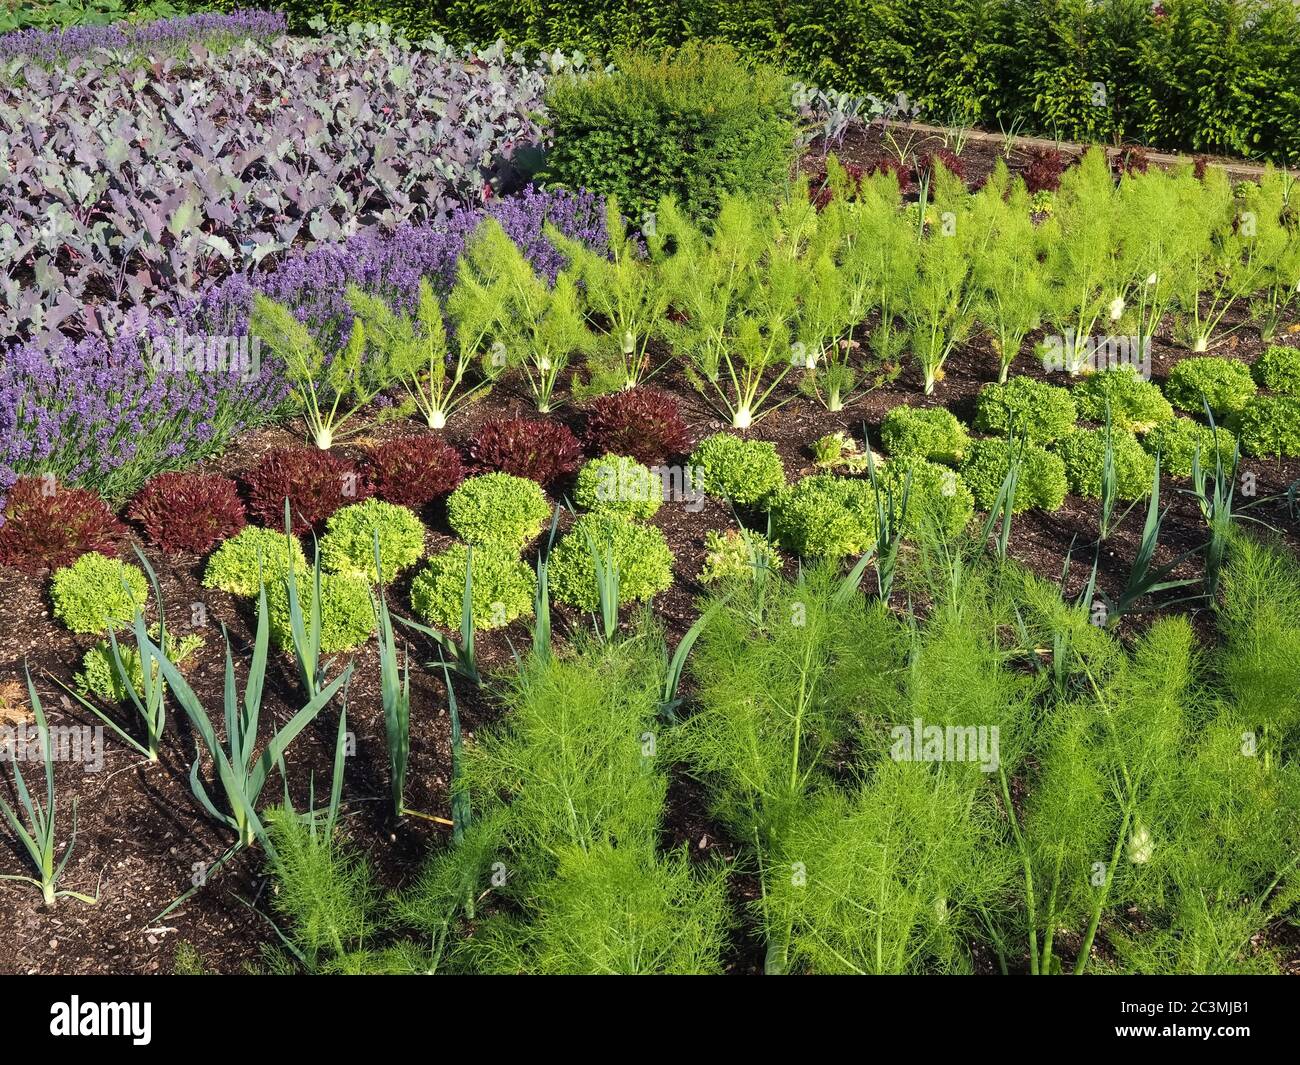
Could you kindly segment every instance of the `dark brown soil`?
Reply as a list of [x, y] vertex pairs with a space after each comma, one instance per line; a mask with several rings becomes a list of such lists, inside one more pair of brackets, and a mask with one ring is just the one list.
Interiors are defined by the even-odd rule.
[[[56, 769], [65, 837], [75, 799], [79, 834], [62, 886], [99, 896], [96, 907], [65, 899], [47, 913], [34, 889], [12, 882], [0, 882], [0, 911], [7, 934], [0, 938], [0, 973], [142, 973], [170, 971], [178, 943], [192, 943], [212, 971], [240, 972], [274, 936], [262, 918], [239, 900], [255, 902], [266, 888], [257, 851], [239, 854], [181, 907], [162, 919], [158, 914], [190, 887], [197, 871], [219, 859], [230, 845], [230, 833], [205, 816], [190, 793], [188, 779], [195, 743], [180, 713], [173, 712], [162, 761], [152, 767], [112, 736], [105, 736], [105, 770], [93, 773], [63, 762]], [[356, 655], [348, 711], [358, 748], [347, 764], [344, 793], [349, 834], [367, 851], [385, 885], [396, 887], [410, 880], [430, 851], [442, 845], [446, 830], [428, 819], [391, 817], [376, 651], [372, 644]], [[809, 447], [821, 435], [842, 428], [876, 442], [880, 418], [895, 404], [944, 405], [969, 421], [976, 392], [996, 375], [996, 358], [978, 338], [954, 355], [934, 395], [925, 397], [910, 370], [834, 415], [798, 396], [760, 422], [751, 435], [774, 442], [792, 479], [814, 472]], [[74, 636], [52, 621], [46, 579], [0, 569], [0, 683], [21, 678], [26, 660], [52, 724], [96, 723], [63, 694], [56, 680], [69, 684], [92, 640]], [[216, 717], [221, 711], [224, 657], [220, 625], [229, 630], [240, 675], [253, 621], [246, 605], [201, 587], [202, 559], [164, 556], [150, 548], [174, 632], [199, 631], [207, 640], [190, 670], [191, 684]], [[1018, 516], [1011, 539], [1011, 554], [1039, 574], [1057, 579], [1073, 543], [1077, 555], [1064, 594], [1075, 596], [1090, 570], [1098, 516], [1097, 502], [1071, 497], [1059, 512]], [[445, 691], [433, 671], [414, 671], [408, 804], [415, 810], [446, 818], [450, 753]], [[693, 620], [706, 531], [734, 523], [728, 508], [710, 499], [698, 514], [668, 503], [654, 519], [676, 553], [675, 585], [654, 603], [674, 640]], [[738, 850], [709, 820], [699, 786], [679, 773], [670, 795], [665, 841], [734, 860]], [[291, 790], [301, 807], [313, 772], [321, 789], [331, 770], [337, 708], [332, 706], [293, 744], [288, 759]], [[1099, 584], [1112, 594], [1123, 588], [1139, 540], [1143, 515], [1139, 506], [1110, 538], [1099, 559]], [[273, 653], [263, 711], [263, 736], [303, 704], [293, 660]], [[1158, 563], [1205, 542], [1194, 500], [1167, 489], [1168, 512]], [[247, 469], [270, 447], [305, 444], [286, 427], [250, 434], [205, 467], [232, 474]], [[678, 394], [695, 439], [725, 427], [683, 380], [665, 371], [654, 383]], [[448, 437], [460, 444], [487, 418], [530, 409], [522, 396], [500, 393], [457, 419]], [[488, 673], [510, 665], [510, 646], [527, 644], [528, 627], [520, 623], [480, 637], [480, 655]], [[490, 694], [457, 683], [466, 742], [501, 714]], [[1256, 474], [1260, 498], [1279, 494], [1300, 477], [1300, 461], [1245, 461], [1244, 471]], [[1272, 501], [1252, 511], [1300, 547], [1300, 528], [1283, 501]], [[729, 959], [732, 972], [752, 972], [761, 966], [761, 955], [741, 924]], [[1221, 352], [1250, 362], [1263, 350], [1257, 334], [1245, 327]], [[1186, 352], [1159, 338], [1153, 350], [1154, 377], [1159, 381]], [[996, 146], [971, 145], [962, 156], [971, 179], [992, 167]], [[410, 422], [390, 425], [339, 448], [350, 454], [380, 438], [421, 431]], [[451, 541], [444, 515], [436, 505], [427, 511], [430, 551]], [[27, 859], [0, 833], [0, 870], [19, 871]], [[737, 912], [756, 895], [753, 882], [741, 875], [731, 885]], [[860, 138], [846, 146], [856, 161], [869, 161], [881, 146]], [[407, 614], [409, 578], [393, 587], [394, 612]], [[1013, 372], [1042, 374], [1032, 357], [1022, 356]], [[1177, 575], [1198, 576], [1201, 564], [1195, 558], [1181, 565]], [[193, 629], [194, 605], [202, 604], [207, 623]], [[567, 409], [558, 416], [578, 426], [581, 412]], [[571, 626], [588, 621], [556, 611]], [[1168, 489], [1187, 487], [1177, 479], [1168, 479]], [[569, 486], [552, 486], [557, 501]]]

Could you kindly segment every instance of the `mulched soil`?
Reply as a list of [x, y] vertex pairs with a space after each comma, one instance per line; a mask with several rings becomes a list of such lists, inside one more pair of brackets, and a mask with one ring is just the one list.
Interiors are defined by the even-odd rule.
[[[0, 937], [0, 973], [142, 973], [170, 971], [178, 944], [190, 942], [214, 972], [240, 972], [275, 936], [250, 903], [266, 902], [261, 856], [254, 850], [237, 856], [181, 907], [162, 919], [158, 915], [228, 848], [231, 834], [205, 816], [189, 792], [188, 773], [196, 745], [182, 714], [173, 711], [162, 761], [150, 766], [119, 742], [106, 736], [103, 772], [88, 772], [69, 762], [56, 766], [65, 835], [73, 798], [77, 802], [78, 836], [63, 886], [100, 896], [97, 907], [63, 899], [52, 913], [41, 910], [35, 889], [0, 882], [0, 912], [7, 935]], [[348, 710], [358, 748], [347, 763], [344, 793], [349, 835], [368, 853], [383, 884], [395, 888], [411, 880], [430, 851], [445, 844], [446, 831], [433, 822], [412, 816], [395, 823], [391, 816], [377, 658], [373, 644], [357, 654]], [[925, 397], [913, 369], [833, 415], [800, 396], [762, 420], [751, 435], [774, 442], [792, 479], [814, 472], [809, 447], [818, 437], [840, 428], [878, 441], [879, 420], [895, 404], [944, 405], [969, 421], [978, 389], [996, 376], [996, 357], [978, 338], [955, 354], [933, 396]], [[56, 681], [70, 684], [91, 639], [72, 635], [53, 622], [45, 579], [0, 569], [0, 683], [20, 677], [27, 660], [52, 724], [97, 723], [64, 696]], [[251, 641], [253, 617], [245, 603], [201, 587], [203, 559], [165, 556], [150, 549], [174, 632], [199, 631], [207, 640], [188, 671], [192, 686], [216, 716], [221, 711], [224, 659], [220, 625], [228, 628], [238, 664]], [[1077, 551], [1063, 593], [1075, 596], [1091, 568], [1098, 513], [1097, 502], [1071, 497], [1057, 513], [1030, 512], [1016, 518], [1010, 554], [1040, 574], [1057, 580], [1073, 544]], [[433, 671], [414, 670], [408, 806], [435, 816], [448, 817], [449, 733], [445, 691]], [[654, 603], [673, 640], [693, 621], [706, 531], [733, 525], [733, 514], [711, 499], [697, 514], [671, 502], [653, 519], [676, 553], [675, 585]], [[664, 843], [732, 861], [739, 850], [707, 816], [702, 788], [679, 772], [670, 793]], [[301, 809], [312, 772], [321, 788], [331, 772], [337, 708], [330, 707], [291, 747], [288, 759], [291, 789]], [[1139, 506], [1109, 540], [1100, 558], [1098, 583], [1113, 594], [1123, 587], [1140, 538], [1143, 515]], [[1169, 507], [1158, 564], [1204, 542], [1197, 505], [1184, 494], [1164, 492]], [[293, 660], [273, 652], [263, 713], [263, 736], [302, 706]], [[233, 474], [249, 468], [270, 448], [304, 444], [289, 427], [249, 434], [203, 468]], [[462, 445], [486, 419], [531, 410], [524, 396], [498, 392], [456, 420], [447, 436]], [[695, 439], [726, 427], [678, 375], [665, 371], [653, 383], [678, 395]], [[487, 673], [510, 667], [510, 646], [527, 644], [528, 626], [518, 622], [504, 631], [480, 635], [480, 654]], [[1244, 471], [1256, 474], [1260, 498], [1281, 493], [1300, 477], [1300, 461], [1245, 460]], [[458, 683], [458, 699], [467, 740], [501, 716], [491, 695]], [[727, 960], [731, 972], [761, 971], [761, 953], [741, 925]], [[1252, 511], [1300, 548], [1300, 527], [1282, 501]], [[839, 148], [841, 156], [868, 163], [886, 151], [874, 132], [855, 136]], [[380, 439], [421, 431], [413, 422], [391, 424], [338, 448], [351, 456]], [[1250, 362], [1263, 350], [1257, 334], [1245, 327], [1219, 353]], [[971, 143], [962, 155], [970, 179], [992, 168], [997, 146]], [[1162, 382], [1172, 364], [1187, 353], [1159, 337], [1153, 351], [1154, 378]], [[426, 511], [430, 552], [452, 541], [441, 506]], [[0, 835], [0, 868], [16, 872], [27, 861], [6, 832]], [[738, 875], [731, 885], [737, 913], [757, 894], [753, 880]], [[392, 589], [396, 613], [407, 614], [410, 574]], [[557, 632], [589, 622], [557, 608]], [[1022, 357], [1012, 372], [1042, 375], [1033, 359]], [[578, 429], [582, 412], [570, 408], [557, 415]], [[1300, 946], [1290, 937], [1292, 967], [1300, 970]], [[1197, 629], [1213, 638], [1203, 610], [1197, 610]], [[1192, 559], [1176, 573], [1195, 577], [1200, 565]], [[571, 486], [560, 483], [550, 492], [558, 501]], [[191, 628], [200, 603], [206, 624]], [[1299, 343], [1300, 326], [1291, 325], [1289, 343]], [[1126, 633], [1144, 622], [1137, 618], [1124, 621]], [[1188, 486], [1171, 477], [1169, 489]], [[24, 768], [39, 778], [39, 764]]]

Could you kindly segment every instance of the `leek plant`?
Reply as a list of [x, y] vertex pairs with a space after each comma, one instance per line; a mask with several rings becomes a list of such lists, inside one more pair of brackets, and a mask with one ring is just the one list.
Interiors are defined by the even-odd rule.
[[[912, 470], [906, 471], [902, 485], [896, 490], [892, 479], [882, 480], [878, 475], [873, 451], [868, 446], [867, 451], [869, 481], [872, 486], [876, 519], [876, 544], [873, 552], [880, 602], [888, 604], [893, 589], [897, 559], [906, 524], [912, 484]], [[867, 435], [864, 425], [864, 440]]]
[[995, 543], [995, 553], [999, 561], [1006, 561], [1013, 521], [1017, 491], [1024, 461], [1024, 442], [1013, 430], [1008, 440], [1010, 460], [1008, 468], [981, 532], [981, 543], [987, 543], [996, 529], [998, 533]]
[[[457, 351], [453, 363], [449, 351], [447, 328], [439, 302], [427, 278], [420, 279], [415, 317], [395, 313], [383, 299], [363, 292], [353, 284], [347, 290], [348, 305], [363, 325], [370, 344], [382, 353], [407, 393], [409, 402], [416, 408], [430, 429], [443, 430], [453, 413], [489, 392], [497, 371], [489, 360], [478, 358], [485, 337], [465, 322], [456, 332]], [[482, 377], [470, 385], [467, 381], [476, 360], [482, 362]], [[487, 324], [480, 319], [476, 323], [481, 327]]]
[[457, 279], [446, 305], [460, 332], [492, 348], [488, 360], [494, 371], [515, 367], [523, 372], [539, 413], [548, 414], [556, 404], [555, 390], [574, 353], [588, 350], [592, 338], [584, 325], [576, 278], [571, 271], [562, 271], [553, 287], [537, 274], [530, 261], [495, 220], [489, 219], [480, 226], [458, 263]]
[[[313, 557], [311, 597], [306, 617], [302, 611], [299, 582], [295, 570], [294, 552], [289, 550], [289, 571], [286, 580], [290, 637], [302, 685], [309, 698], [314, 698], [327, 684], [326, 678], [330, 662], [321, 660], [322, 612], [322, 577], [319, 545], [313, 533], [314, 552]], [[286, 497], [284, 510], [286, 539], [293, 540], [290, 500]]]
[[28, 695], [41, 747], [45, 778], [45, 802], [30, 792], [20, 766], [21, 757], [11, 757], [13, 788], [19, 801], [17, 810], [4, 796], [0, 796], [0, 811], [32, 863], [36, 876], [0, 874], [0, 879], [30, 884], [40, 890], [44, 906], [52, 909], [60, 898], [68, 897], [92, 905], [97, 903], [97, 897], [58, 887], [60, 880], [73, 852], [77, 831], [76, 799], [71, 803], [71, 829], [67, 842], [58, 858], [57, 799], [54, 772], [54, 751], [46, 718], [29, 671], [25, 666]]
[[613, 640], [618, 630], [620, 589], [620, 570], [611, 546], [597, 544], [589, 539], [588, 546], [593, 565], [598, 604], [598, 623], [596, 631], [608, 642]]
[[[1193, 456], [1190, 490], [1179, 490], [1195, 499], [1208, 531], [1209, 538], [1206, 544], [1206, 594], [1212, 601], [1217, 593], [1228, 550], [1234, 522], [1258, 520], [1242, 512], [1265, 501], [1260, 498], [1239, 506], [1236, 500], [1236, 488], [1240, 459], [1240, 445], [1235, 445], [1231, 463], [1225, 465], [1219, 448], [1215, 447], [1215, 462], [1212, 480], [1207, 477], [1207, 469], [1199, 445]], [[1217, 434], [1216, 423], [1207, 401], [1202, 397], [1204, 410], [1212, 431]]]
[[[1102, 463], [1100, 483], [1099, 533], [1098, 544], [1104, 543], [1116, 527], [1132, 509], [1132, 504], [1117, 519], [1116, 508], [1119, 498], [1119, 490], [1113, 433], [1113, 421], [1108, 399], [1105, 404]], [[1158, 461], [1156, 490], [1158, 491]]]
[[[1112, 628], [1142, 600], [1158, 593], [1198, 583], [1195, 578], [1170, 579], [1170, 575], [1184, 562], [1197, 553], [1199, 548], [1184, 552], [1162, 566], [1154, 566], [1154, 557], [1159, 545], [1161, 530], [1166, 512], [1160, 511], [1160, 455], [1155, 457], [1155, 474], [1151, 491], [1147, 499], [1147, 511], [1141, 538], [1125, 588], [1113, 599], [1103, 594], [1103, 600], [1107, 608], [1107, 625]], [[1194, 596], [1163, 604], [1166, 606], [1200, 597]]]
[[398, 621], [405, 626], [426, 636], [434, 643], [440, 654], [447, 656], [458, 673], [477, 686], [481, 686], [483, 682], [478, 666], [476, 647], [476, 632], [473, 616], [473, 582], [472, 571], [473, 549], [472, 545], [467, 548], [465, 580], [462, 601], [462, 616], [459, 642], [435, 629], [410, 619], [398, 617]]
[[236, 848], [252, 845], [262, 828], [256, 809], [262, 790], [273, 770], [283, 770], [284, 751], [351, 679], [352, 665], [316, 694], [282, 727], [273, 733], [260, 757], [256, 753], [269, 641], [265, 584], [259, 589], [257, 630], [242, 699], [236, 680], [230, 641], [223, 625], [226, 653], [224, 708], [225, 748], [217, 737], [206, 709], [180, 672], [157, 644], [149, 647], [177, 700], [212, 760], [225, 809], [220, 809], [201, 778], [201, 761], [197, 754], [190, 773], [191, 792], [209, 816], [236, 832]]
[[410, 665], [408, 648], [400, 673], [397, 642], [385, 595], [378, 533], [374, 531], [374, 549], [379, 589], [374, 600], [378, 637], [378, 650], [386, 743], [389, 756], [391, 793], [394, 817], [399, 819], [405, 810], [404, 797], [410, 746]]

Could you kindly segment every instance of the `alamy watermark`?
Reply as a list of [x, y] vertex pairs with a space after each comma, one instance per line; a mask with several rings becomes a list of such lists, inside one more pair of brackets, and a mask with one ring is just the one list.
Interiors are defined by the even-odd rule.
[[1099, 372], [1105, 370], [1126, 367], [1133, 369], [1145, 380], [1150, 380], [1152, 368], [1150, 339], [1144, 339], [1137, 336], [1117, 336], [1113, 335], [1077, 337], [1072, 330], [1066, 330], [1063, 335], [1049, 335], [1044, 339], [1040, 352], [1044, 369], [1049, 372], [1066, 371], [1072, 374]]
[[985, 773], [996, 772], [1000, 765], [999, 726], [925, 724], [921, 718], [915, 718], [911, 724], [894, 726], [890, 731], [893, 742], [889, 755], [896, 762], [977, 762]]
[[[49, 739], [49, 756], [52, 761], [81, 763], [85, 773], [100, 772], [104, 764], [104, 730], [102, 726], [48, 726], [47, 732]], [[43, 763], [46, 759], [46, 748], [42, 740], [41, 731], [35, 723], [20, 723], [16, 725], [0, 726], [0, 762]]]
[[158, 372], [215, 374], [228, 375], [247, 382], [256, 379], [261, 372], [261, 338], [257, 337], [225, 335], [189, 334], [182, 329], [173, 335], [165, 335], [153, 341], [152, 366]]
[[698, 513], [703, 507], [705, 499], [704, 483], [705, 472], [703, 467], [669, 465], [646, 467], [609, 462], [599, 466], [595, 497], [601, 502], [636, 503], [659, 499], [665, 502], [681, 502], [687, 512]]

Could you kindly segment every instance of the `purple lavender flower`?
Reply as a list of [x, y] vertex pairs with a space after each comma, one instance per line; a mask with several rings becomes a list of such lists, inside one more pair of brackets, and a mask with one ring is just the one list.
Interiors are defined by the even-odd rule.
[[256, 10], [240, 10], [229, 14], [203, 13], [136, 24], [121, 22], [109, 25], [82, 25], [53, 30], [26, 29], [0, 35], [0, 60], [23, 56], [48, 64], [58, 63], [72, 56], [100, 49], [146, 53], [171, 50], [194, 43], [210, 44], [247, 38], [270, 39], [287, 32], [287, 18], [281, 13]]
[[401, 227], [392, 234], [364, 233], [338, 244], [321, 245], [287, 256], [268, 272], [235, 274], [213, 286], [201, 298], [189, 317], [210, 330], [239, 335], [246, 331], [254, 293], [259, 291], [292, 308], [299, 319], [313, 327], [324, 346], [338, 345], [352, 326], [345, 295], [348, 282], [384, 298], [397, 308], [414, 310], [420, 278], [428, 276], [436, 292], [445, 295], [455, 281], [456, 264], [469, 238], [485, 218], [495, 218], [543, 276], [553, 282], [565, 264], [563, 255], [543, 236], [544, 225], [549, 221], [565, 234], [603, 252], [607, 247], [603, 199], [587, 191], [543, 190], [529, 186], [516, 196], [494, 200], [485, 205], [457, 208], [443, 222]]

